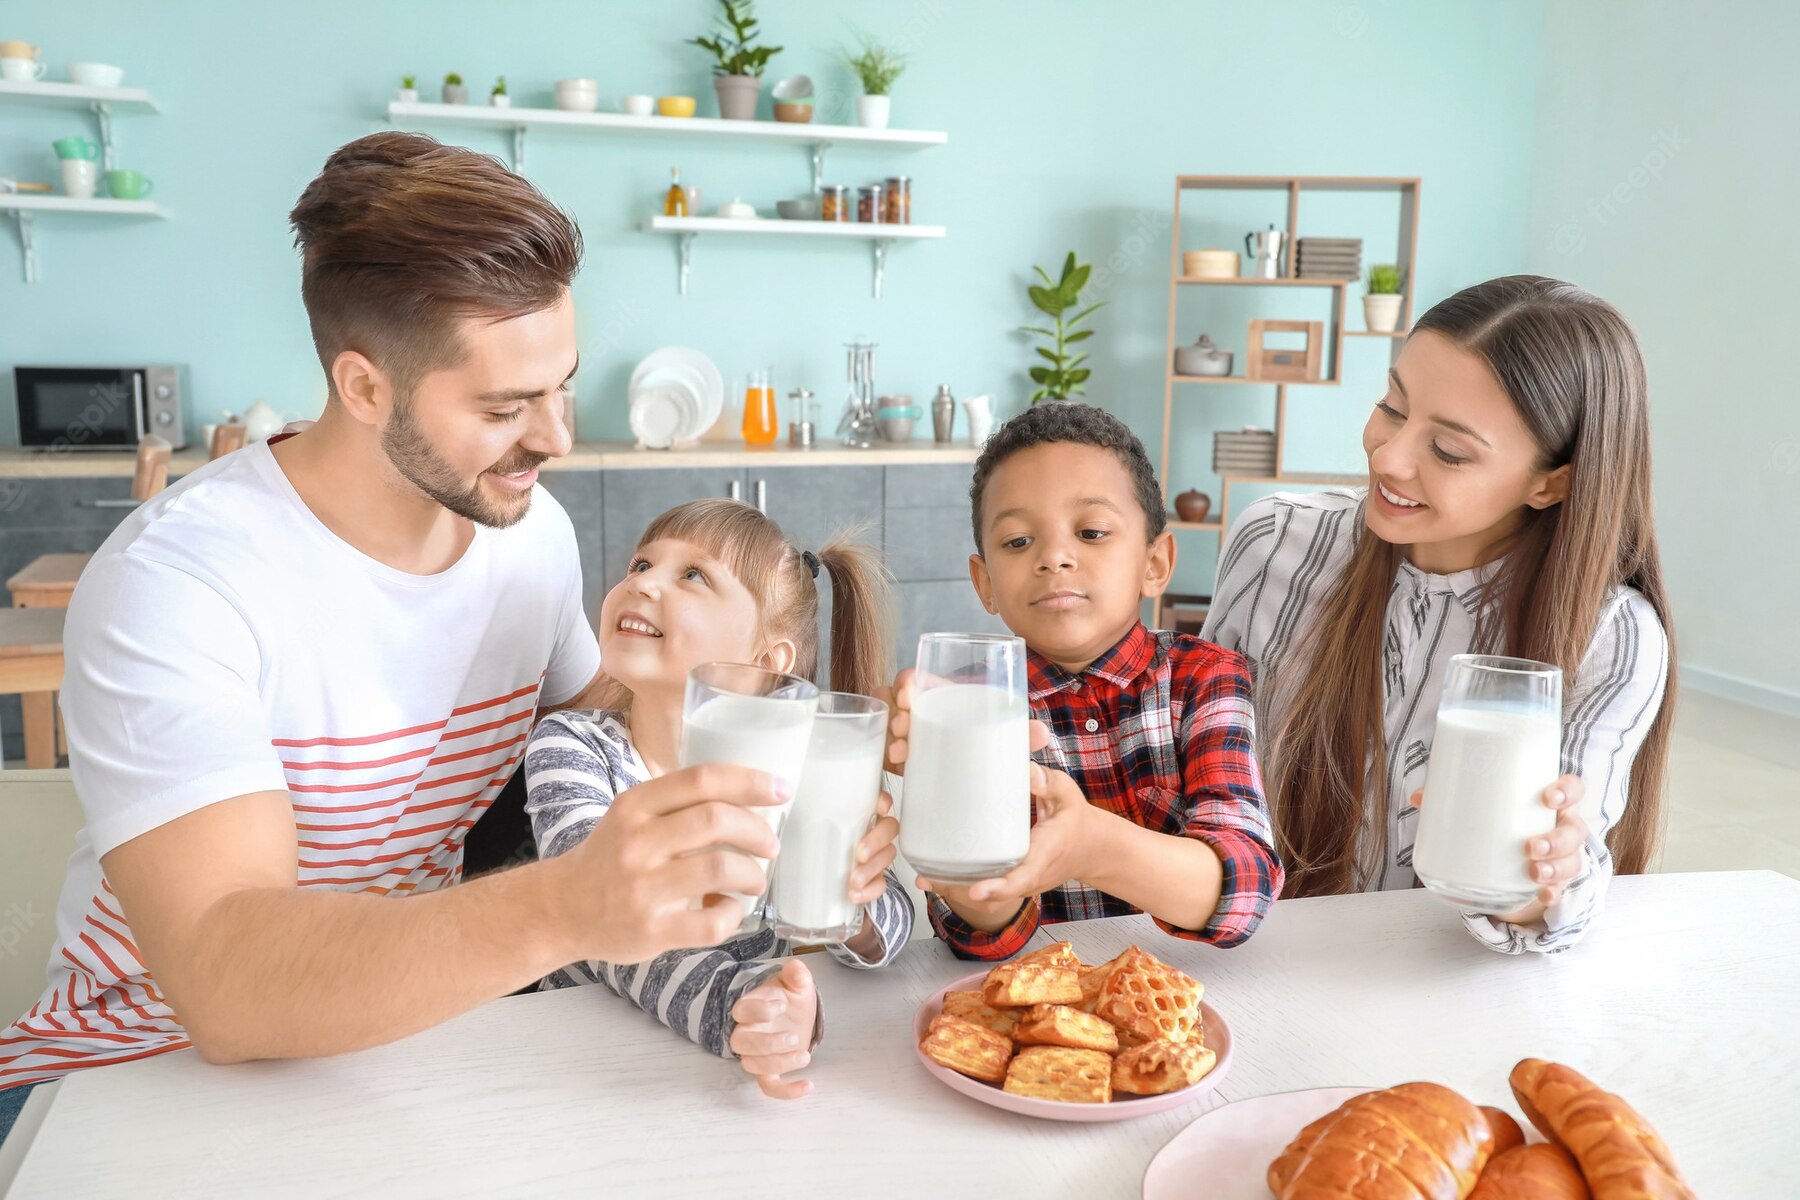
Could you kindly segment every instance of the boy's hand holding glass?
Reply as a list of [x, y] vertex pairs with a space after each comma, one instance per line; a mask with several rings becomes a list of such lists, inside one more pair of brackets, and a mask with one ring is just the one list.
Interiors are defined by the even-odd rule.
[[[1549, 834], [1531, 839], [1523, 847], [1531, 879], [1539, 884], [1533, 903], [1517, 911], [1498, 915], [1497, 919], [1515, 924], [1529, 924], [1540, 919], [1546, 910], [1560, 900], [1568, 883], [1580, 874], [1584, 866], [1582, 850], [1590, 834], [1590, 828], [1579, 812], [1586, 786], [1578, 775], [1564, 775], [1542, 793], [1543, 804], [1556, 812], [1556, 824]], [[1422, 806], [1423, 794], [1421, 790], [1412, 793], [1411, 802], [1416, 807]]]
[[[969, 900], [977, 905], [1002, 904], [1016, 912], [1018, 903], [1089, 874], [1087, 858], [1095, 843], [1094, 817], [1108, 815], [1090, 806], [1076, 782], [1063, 771], [1031, 764], [1031, 792], [1038, 816], [1030, 832], [1030, 846], [1025, 860], [1002, 877], [970, 884], [965, 891]], [[1033, 722], [1035, 729], [1044, 729], [1041, 723]]]
[[783, 1080], [782, 1075], [804, 1069], [810, 1062], [810, 1047], [817, 1017], [817, 996], [814, 982], [804, 962], [790, 957], [776, 976], [744, 994], [733, 1008], [732, 1017], [737, 1025], [729, 1043], [745, 1071], [755, 1077], [763, 1094], [778, 1099], [795, 1099], [810, 1093], [812, 1086], [809, 1080]]

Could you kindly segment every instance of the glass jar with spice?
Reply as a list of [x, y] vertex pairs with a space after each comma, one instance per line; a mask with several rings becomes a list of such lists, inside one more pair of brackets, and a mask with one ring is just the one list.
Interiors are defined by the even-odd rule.
[[884, 219], [883, 202], [884, 187], [880, 184], [871, 184], [857, 188], [857, 221], [861, 223], [882, 223]]
[[888, 177], [885, 182], [884, 201], [884, 219], [887, 224], [909, 224], [911, 219], [911, 178], [904, 176]]
[[820, 220], [828, 222], [847, 222], [850, 218], [848, 204], [848, 188], [843, 185], [824, 185], [820, 191]]

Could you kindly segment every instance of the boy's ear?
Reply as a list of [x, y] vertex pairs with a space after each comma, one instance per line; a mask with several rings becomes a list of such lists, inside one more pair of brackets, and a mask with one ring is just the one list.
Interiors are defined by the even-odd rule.
[[1140, 594], [1142, 598], [1153, 598], [1161, 596], [1170, 584], [1177, 559], [1177, 547], [1172, 531], [1165, 530], [1150, 542]]
[[993, 587], [984, 558], [978, 554], [971, 554], [969, 560], [969, 569], [971, 581], [986, 611], [990, 614], [997, 614], [998, 610], [993, 597]]

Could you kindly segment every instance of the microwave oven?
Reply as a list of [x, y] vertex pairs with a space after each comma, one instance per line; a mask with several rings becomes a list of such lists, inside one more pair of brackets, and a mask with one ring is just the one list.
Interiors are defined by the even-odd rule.
[[47, 449], [135, 450], [144, 435], [154, 433], [179, 450], [187, 445], [185, 427], [186, 367], [176, 365], [141, 366], [19, 366], [14, 368], [18, 436], [21, 447]]

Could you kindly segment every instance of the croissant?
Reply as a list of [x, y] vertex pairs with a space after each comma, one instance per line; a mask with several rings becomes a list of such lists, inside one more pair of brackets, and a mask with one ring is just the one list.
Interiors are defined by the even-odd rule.
[[1695, 1200], [1695, 1194], [1681, 1175], [1667, 1146], [1647, 1123], [1619, 1096], [1603, 1091], [1570, 1067], [1535, 1059], [1525, 1059], [1516, 1066], [1510, 1076], [1511, 1087], [1526, 1117], [1549, 1139], [1566, 1148], [1575, 1157], [1595, 1200]]
[[1540, 1143], [1519, 1146], [1496, 1155], [1485, 1168], [1469, 1200], [1591, 1200], [1591, 1194], [1578, 1166], [1566, 1150], [1554, 1144]]
[[1481, 1106], [1481, 1110], [1486, 1117], [1494, 1135], [1493, 1155], [1497, 1157], [1508, 1150], [1523, 1145], [1525, 1140], [1523, 1132], [1515, 1119], [1505, 1111], [1491, 1106]]
[[1436, 1084], [1414, 1082], [1353, 1097], [1331, 1113], [1308, 1125], [1270, 1166], [1266, 1181], [1278, 1200], [1466, 1200], [1491, 1154], [1495, 1135], [1484, 1112], [1455, 1091]]

